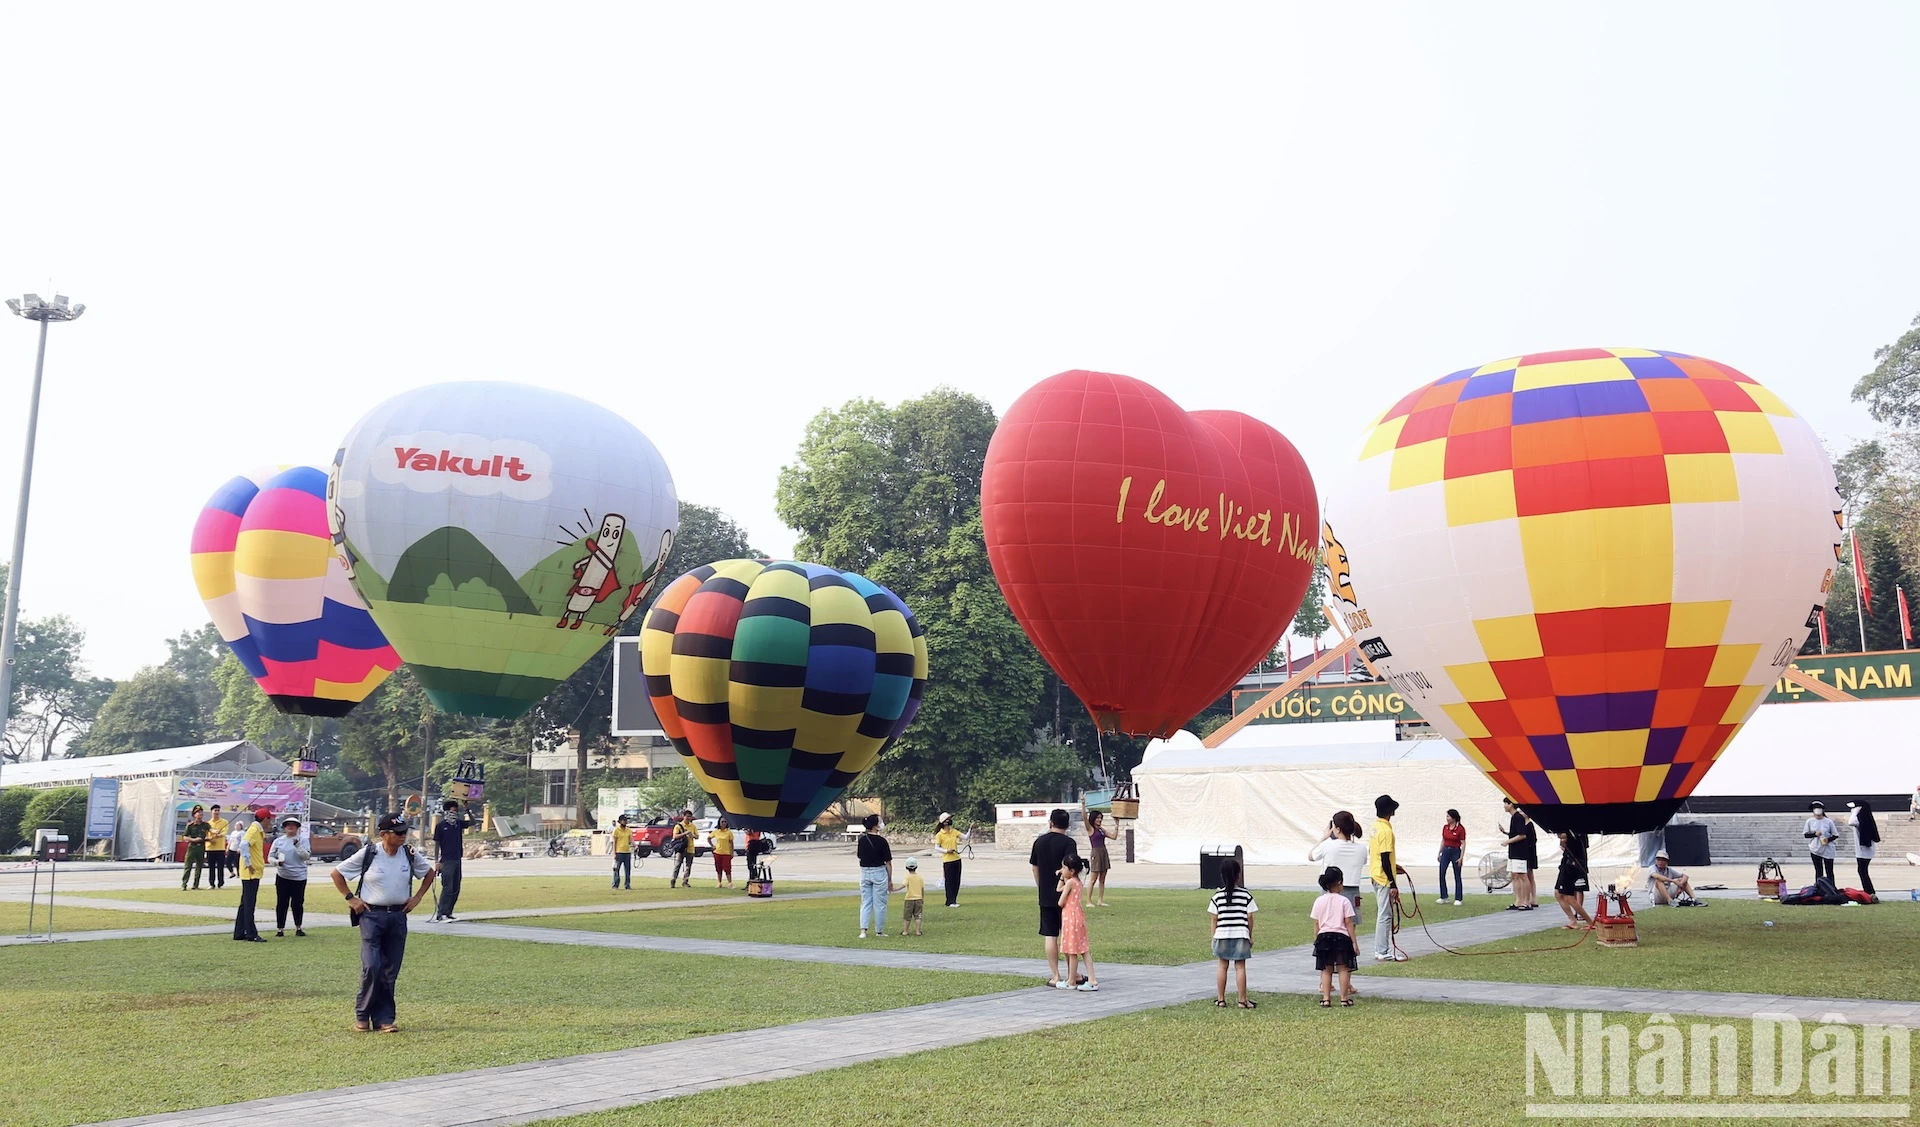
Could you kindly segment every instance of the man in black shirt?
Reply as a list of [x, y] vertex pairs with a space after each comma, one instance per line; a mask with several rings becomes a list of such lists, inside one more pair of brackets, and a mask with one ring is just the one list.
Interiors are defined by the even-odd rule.
[[438, 853], [442, 883], [442, 889], [432, 922], [455, 922], [454, 908], [460, 893], [464, 842], [464, 830], [472, 825], [474, 820], [457, 801], [450, 799], [444, 803], [443, 813], [433, 834]]
[[1039, 934], [1045, 938], [1045, 948], [1050, 968], [1049, 985], [1060, 985], [1059, 962], [1059, 941], [1062, 925], [1058, 871], [1067, 856], [1077, 856], [1077, 844], [1067, 833], [1070, 817], [1065, 809], [1054, 809], [1049, 816], [1050, 830], [1036, 838], [1029, 854], [1037, 888], [1040, 913]]

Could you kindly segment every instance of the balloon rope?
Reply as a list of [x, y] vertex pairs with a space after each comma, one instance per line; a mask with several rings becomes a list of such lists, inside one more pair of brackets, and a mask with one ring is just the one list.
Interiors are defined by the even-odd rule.
[[1573, 949], [1583, 944], [1596, 928], [1598, 924], [1590, 924], [1573, 943], [1546, 947], [1478, 952], [1459, 950], [1448, 946], [1434, 937], [1419, 907], [1417, 894], [1411, 874], [1404, 874], [1407, 878], [1407, 897], [1413, 902], [1410, 909], [1400, 895], [1398, 876], [1385, 893], [1393, 898], [1394, 909], [1391, 919], [1391, 949], [1404, 957], [1406, 953], [1397, 945], [1403, 919], [1417, 919], [1430, 942], [1447, 953], [1463, 956], [1481, 956], [1527, 954]]

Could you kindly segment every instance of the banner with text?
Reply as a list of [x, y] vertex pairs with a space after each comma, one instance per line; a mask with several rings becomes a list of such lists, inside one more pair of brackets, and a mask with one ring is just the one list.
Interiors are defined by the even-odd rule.
[[[1303, 686], [1263, 709], [1249, 723], [1258, 724], [1301, 723], [1367, 720], [1394, 720], [1409, 723], [1424, 723], [1423, 718], [1409, 706], [1400, 694], [1384, 682]], [[1235, 690], [1232, 703], [1234, 714], [1239, 715], [1257, 703], [1268, 690]]]

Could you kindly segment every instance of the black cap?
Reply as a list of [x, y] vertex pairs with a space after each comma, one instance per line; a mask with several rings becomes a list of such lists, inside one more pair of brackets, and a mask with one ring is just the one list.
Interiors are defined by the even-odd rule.
[[402, 815], [388, 814], [379, 819], [378, 828], [379, 832], [395, 831], [404, 833], [409, 829], [408, 824]]
[[1399, 807], [1399, 803], [1389, 796], [1383, 794], [1374, 800], [1376, 815], [1383, 818], [1392, 816]]

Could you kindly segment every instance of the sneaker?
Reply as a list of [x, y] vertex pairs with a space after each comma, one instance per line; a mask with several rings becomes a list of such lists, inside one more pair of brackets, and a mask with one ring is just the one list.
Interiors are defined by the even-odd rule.
[[868, 933], [866, 929], [862, 929], [859, 933], [859, 938], [863, 940], [868, 938]]
[[277, 938], [284, 938], [285, 934], [284, 930], [277, 930], [275, 934]]
[[1075, 988], [1081, 992], [1097, 992], [1100, 986], [1095, 982], [1084, 982]]
[[296, 937], [305, 937], [307, 933], [302, 929], [296, 929], [295, 934]]
[[1385, 955], [1376, 954], [1374, 957], [1375, 962], [1401, 962], [1408, 961], [1408, 957], [1404, 953], [1395, 952]]

